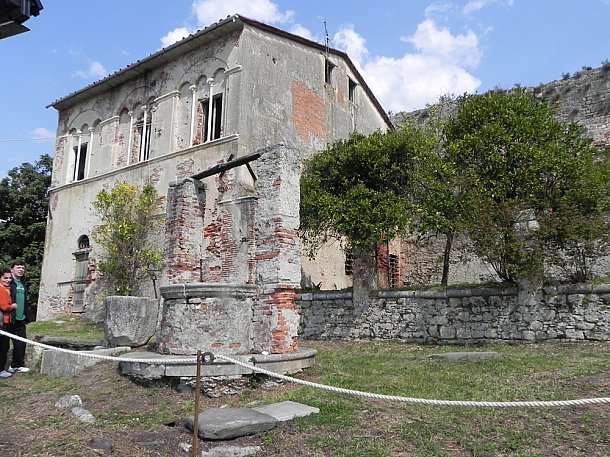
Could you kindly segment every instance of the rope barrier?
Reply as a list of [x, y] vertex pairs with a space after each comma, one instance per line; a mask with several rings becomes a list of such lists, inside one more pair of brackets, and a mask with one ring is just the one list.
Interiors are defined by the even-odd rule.
[[[361, 397], [426, 406], [447, 406], [470, 407], [499, 408], [534, 408], [557, 407], [579, 406], [601, 404], [610, 404], [610, 398], [606, 397], [569, 400], [545, 401], [470, 401], [425, 399], [372, 393], [357, 390], [335, 387], [303, 380], [274, 372], [246, 363], [225, 355], [216, 355], [215, 358], [231, 363], [268, 376], [289, 382], [327, 391]], [[72, 354], [106, 360], [122, 362], [154, 364], [193, 364], [197, 363], [197, 357], [162, 359], [144, 359], [110, 356], [82, 351], [78, 351], [59, 348], [23, 338], [0, 330], [0, 334], [21, 341], [46, 349]]]

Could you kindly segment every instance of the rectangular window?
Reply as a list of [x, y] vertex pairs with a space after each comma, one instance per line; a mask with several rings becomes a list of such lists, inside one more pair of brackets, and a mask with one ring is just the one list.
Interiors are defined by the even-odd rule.
[[212, 114], [210, 119], [209, 112], [210, 106], [209, 99], [202, 100], [203, 116], [203, 135], [204, 141], [209, 141], [217, 139], [221, 137], [223, 132], [222, 125], [222, 121], [223, 99], [222, 94], [217, 94], [212, 97]]
[[333, 71], [336, 66], [329, 60], [325, 58], [325, 83], [331, 85], [332, 85], [333, 79]]
[[85, 179], [86, 166], [87, 154], [87, 143], [82, 143], [79, 150], [78, 146], [74, 148], [74, 158], [73, 181], [77, 181]]
[[144, 127], [144, 121], [139, 121], [136, 125], [137, 129], [140, 139], [140, 147], [139, 160], [140, 162], [148, 160], [150, 155], [151, 131], [152, 131], [152, 117], [149, 116], [146, 121], [146, 125]]
[[354, 104], [355, 102], [355, 93], [357, 85], [352, 79], [348, 77], [348, 99], [350, 103]]

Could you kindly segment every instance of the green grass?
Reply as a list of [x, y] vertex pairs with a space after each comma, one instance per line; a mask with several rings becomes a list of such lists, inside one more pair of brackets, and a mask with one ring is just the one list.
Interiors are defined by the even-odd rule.
[[31, 338], [36, 335], [40, 335], [58, 337], [71, 337], [85, 339], [103, 339], [104, 333], [103, 324], [93, 324], [80, 317], [65, 317], [54, 321], [33, 322], [28, 325], [28, 336]]
[[[610, 434], [602, 424], [610, 418], [610, 407], [604, 406], [588, 409], [496, 409], [416, 406], [370, 400], [299, 387], [277, 400], [288, 399], [320, 408], [321, 413], [294, 424], [305, 434], [317, 429], [316, 437], [310, 439], [308, 446], [313, 455], [358, 455], [387, 456], [398, 455], [399, 449], [412, 449], [406, 455], [430, 457], [451, 456], [460, 449], [466, 455], [489, 456], [541, 456], [549, 454], [549, 446], [569, 449], [568, 455], [610, 455]], [[609, 346], [592, 344], [500, 345], [481, 347], [430, 347], [396, 343], [333, 343], [320, 342], [313, 344], [318, 350], [316, 366], [308, 372], [320, 383], [369, 392], [428, 399], [496, 401], [539, 400], [561, 400], [602, 396], [586, 378], [610, 373]], [[430, 354], [443, 352], [493, 350], [503, 355], [502, 359], [456, 363], [429, 359]], [[362, 437], [363, 422], [392, 439], [382, 445]], [[586, 452], [577, 449], [587, 449], [583, 442], [588, 440], [597, 447]], [[274, 446], [281, 446], [279, 437], [274, 437]], [[373, 425], [375, 417], [380, 417], [379, 422]], [[608, 453], [599, 452], [603, 447]]]
[[[319, 408], [321, 413], [292, 421], [260, 437], [261, 456], [393, 457], [398, 456], [447, 457], [546, 456], [595, 457], [610, 456], [610, 405], [536, 409], [497, 409], [423, 406], [345, 395], [288, 383], [284, 388], [257, 388], [238, 395], [213, 400], [202, 398], [201, 409], [226, 405], [237, 407], [291, 400]], [[610, 343], [588, 342], [520, 345], [456, 346], [424, 346], [391, 342], [343, 342], [303, 341], [301, 346], [317, 349], [316, 364], [297, 376], [322, 384], [367, 392], [428, 399], [495, 401], [539, 400], [563, 400], [610, 396]], [[82, 451], [83, 442], [92, 435], [148, 433], [150, 429], [163, 430], [162, 424], [193, 413], [195, 396], [178, 394], [167, 386], [144, 388], [118, 375], [113, 365], [105, 362], [74, 378], [50, 378], [34, 373], [0, 381], [0, 404], [4, 405], [6, 422], [21, 430], [29, 430], [43, 442], [35, 445], [40, 455], [89, 455]], [[29, 327], [29, 333], [82, 338], [102, 338], [102, 328], [77, 320], [62, 324], [36, 323]], [[81, 426], [75, 438], [74, 420], [65, 412], [58, 412], [52, 405], [61, 395], [78, 393], [96, 417], [96, 424]], [[430, 358], [432, 354], [459, 351], [496, 351], [502, 355], [500, 359], [454, 363]], [[151, 455], [146, 449], [127, 442], [121, 451], [140, 457]], [[29, 411], [36, 411], [36, 420], [31, 420]]]

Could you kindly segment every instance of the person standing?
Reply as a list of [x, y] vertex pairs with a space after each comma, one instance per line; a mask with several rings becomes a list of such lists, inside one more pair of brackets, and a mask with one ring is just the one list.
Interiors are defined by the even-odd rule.
[[[29, 322], [29, 310], [27, 300], [27, 289], [25, 283], [25, 262], [21, 259], [16, 259], [11, 264], [11, 268], [12, 280], [10, 284], [10, 292], [13, 303], [17, 305], [12, 322], [8, 324], [7, 329], [8, 332], [23, 338], [27, 338], [26, 333], [26, 326]], [[7, 371], [12, 374], [15, 373], [24, 373], [30, 371], [25, 365], [26, 343], [15, 339], [11, 338], [13, 345], [13, 353], [11, 365]]]
[[[7, 269], [0, 270], [0, 309], [2, 312], [2, 319], [0, 322], [0, 327], [2, 330], [6, 330], [17, 308], [17, 304], [13, 303], [10, 292], [10, 285], [13, 279], [11, 270]], [[13, 375], [5, 369], [10, 341], [9, 337], [4, 335], [0, 335], [0, 378], [7, 378]]]

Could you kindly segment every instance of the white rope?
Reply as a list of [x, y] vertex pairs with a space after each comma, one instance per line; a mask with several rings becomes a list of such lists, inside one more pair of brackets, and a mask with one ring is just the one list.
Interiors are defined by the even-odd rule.
[[[579, 406], [610, 403], [610, 398], [606, 397], [551, 401], [503, 401], [499, 402], [479, 401], [439, 400], [417, 398], [371, 393], [367, 392], [330, 386], [299, 379], [274, 372], [235, 359], [224, 355], [215, 355], [215, 358], [237, 365], [268, 376], [297, 384], [328, 391], [338, 393], [361, 397], [412, 404], [430, 406], [451, 406], [497, 408], [534, 408]], [[93, 358], [122, 362], [154, 364], [196, 364], [198, 359], [194, 356], [185, 358], [176, 358], [144, 359], [109, 356], [82, 351], [70, 350], [47, 345], [42, 343], [26, 339], [0, 330], [0, 334], [36, 346], [51, 350]]]
[[144, 363], [156, 365], [161, 364], [196, 364], [196, 356], [192, 356], [183, 358], [160, 358], [156, 359], [119, 357], [100, 354], [88, 351], [79, 351], [66, 349], [53, 346], [34, 341], [0, 330], [0, 334], [32, 345], [40, 347], [44, 349], [97, 359], [103, 360], [124, 362], [137, 363]]

